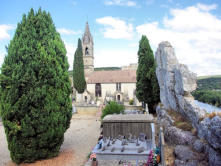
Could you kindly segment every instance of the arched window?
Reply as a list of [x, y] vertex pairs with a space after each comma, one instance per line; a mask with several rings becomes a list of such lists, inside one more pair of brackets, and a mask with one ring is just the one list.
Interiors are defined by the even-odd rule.
[[89, 51], [87, 47], [85, 49], [85, 55], [89, 55]]

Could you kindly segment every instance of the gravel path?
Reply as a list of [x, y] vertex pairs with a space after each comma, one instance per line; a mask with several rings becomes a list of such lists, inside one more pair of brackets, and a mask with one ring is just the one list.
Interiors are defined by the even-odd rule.
[[[97, 142], [97, 138], [99, 137], [100, 129], [100, 121], [98, 121], [98, 117], [94, 115], [80, 115], [76, 114], [72, 116], [71, 125], [70, 127], [65, 134], [65, 139], [60, 151], [61, 151], [58, 157], [53, 158], [53, 159], [38, 161], [34, 163], [30, 164], [21, 164], [21, 166], [79, 166], [84, 165], [84, 164], [87, 160], [87, 156]], [[0, 166], [16, 166], [16, 164], [15, 164], [11, 161], [9, 152], [7, 147], [7, 143], [3, 127], [0, 121]]]

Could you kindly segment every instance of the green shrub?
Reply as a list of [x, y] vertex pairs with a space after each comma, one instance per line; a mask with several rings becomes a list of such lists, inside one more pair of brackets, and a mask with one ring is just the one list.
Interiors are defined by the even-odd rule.
[[106, 115], [111, 114], [118, 114], [123, 113], [124, 109], [124, 106], [117, 103], [118, 102], [111, 101], [110, 103], [106, 105], [104, 109], [103, 108], [101, 118], [103, 119]]
[[0, 107], [2, 114], [2, 118], [8, 143], [11, 159], [18, 164], [22, 162], [32, 162], [39, 159], [43, 159], [57, 156], [64, 139], [64, 133], [69, 127], [72, 114], [71, 111], [71, 101], [70, 97], [71, 91], [71, 86], [68, 74], [68, 70], [69, 66], [67, 60], [65, 46], [61, 39], [59, 34], [56, 30], [51, 17], [49, 13], [42, 11], [35, 12], [32, 8], [26, 17], [24, 14], [22, 20], [17, 26], [15, 34], [8, 47], [6, 56], [2, 68], [0, 78], [0, 92], [1, 94]]
[[129, 100], [129, 105], [133, 105], [134, 104], [134, 100], [132, 99]]

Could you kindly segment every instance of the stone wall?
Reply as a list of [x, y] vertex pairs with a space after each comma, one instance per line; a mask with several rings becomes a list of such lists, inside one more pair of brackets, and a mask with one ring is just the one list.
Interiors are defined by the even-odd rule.
[[99, 108], [98, 106], [77, 106], [75, 107], [78, 114], [85, 114], [90, 115], [88, 114], [94, 115], [98, 112]]
[[193, 127], [197, 129], [197, 133], [199, 138], [207, 140], [208, 146], [207, 151], [210, 151], [212, 156], [210, 158], [210, 165], [221, 165], [221, 117], [216, 116], [211, 119], [206, 117], [206, 112], [197, 107], [194, 102], [194, 98], [191, 96], [191, 92], [196, 89], [196, 74], [189, 71], [187, 66], [179, 63], [175, 55], [174, 49], [169, 42], [161, 42], [155, 54], [157, 66], [156, 72], [160, 89], [160, 97], [161, 101], [164, 106], [165, 110], [169, 110], [170, 109], [179, 112], [183, 116], [189, 121], [191, 122]]

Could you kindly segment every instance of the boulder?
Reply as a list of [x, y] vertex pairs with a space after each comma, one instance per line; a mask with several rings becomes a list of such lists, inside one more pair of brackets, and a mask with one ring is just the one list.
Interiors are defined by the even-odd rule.
[[193, 147], [193, 148], [195, 151], [200, 153], [204, 151], [204, 143], [198, 139], [194, 142]]
[[177, 145], [175, 148], [174, 152], [176, 157], [176, 159], [178, 159], [184, 161], [184, 162], [189, 161], [194, 159], [194, 152], [187, 146], [181, 145]]
[[221, 166], [221, 156], [220, 152], [215, 151], [213, 148], [209, 148], [209, 165], [212, 166]]
[[181, 161], [183, 160], [177, 160], [176, 158], [175, 162], [175, 166], [198, 166], [199, 165], [197, 161], [195, 160], [187, 162]]
[[172, 126], [165, 128], [164, 132], [165, 138], [166, 141], [172, 144], [179, 145], [191, 145], [195, 142], [196, 138], [192, 133], [188, 131], [184, 131], [180, 129], [175, 127], [176, 126]]

